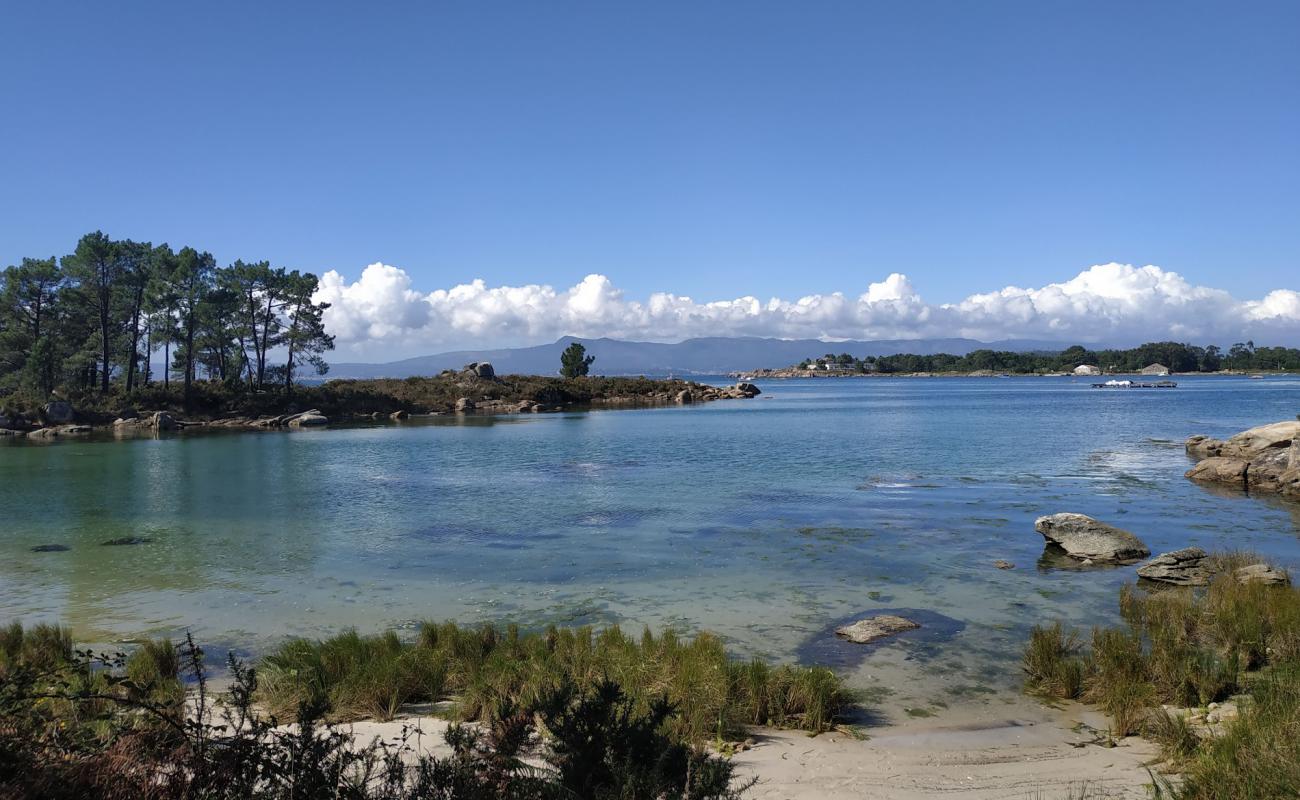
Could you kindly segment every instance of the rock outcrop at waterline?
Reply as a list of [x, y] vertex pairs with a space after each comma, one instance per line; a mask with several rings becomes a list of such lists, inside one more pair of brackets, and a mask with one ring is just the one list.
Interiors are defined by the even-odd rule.
[[1185, 473], [1187, 478], [1200, 482], [1264, 493], [1277, 494], [1300, 501], [1300, 420], [1274, 423], [1249, 429], [1224, 440], [1196, 434], [1186, 441], [1186, 454], [1199, 460], [1197, 464]]
[[1176, 585], [1201, 586], [1208, 584], [1211, 573], [1207, 553], [1199, 547], [1189, 547], [1162, 554], [1137, 569], [1137, 575], [1143, 579]]
[[1035, 529], [1050, 543], [1060, 547], [1072, 558], [1084, 562], [1114, 564], [1126, 564], [1135, 562], [1150, 555], [1150, 551], [1143, 542], [1131, 533], [1085, 515], [1076, 513], [1059, 513], [1038, 518], [1035, 522]]
[[1188, 547], [1159, 555], [1137, 569], [1137, 575], [1144, 580], [1179, 586], [1205, 586], [1218, 574], [1228, 571], [1237, 582], [1243, 584], [1260, 583], [1270, 585], [1289, 585], [1290, 579], [1286, 572], [1267, 563], [1255, 563], [1233, 568], [1221, 558], [1212, 557], [1199, 547]]
[[[527, 376], [496, 376], [485, 363], [477, 363], [471, 371], [430, 378], [404, 380], [342, 381], [337, 385], [303, 389], [308, 401], [319, 406], [303, 412], [295, 409], [275, 415], [240, 413], [221, 416], [210, 409], [206, 412], [214, 418], [187, 421], [167, 411], [138, 411], [134, 408], [121, 408], [111, 415], [101, 410], [75, 414], [76, 418], [101, 424], [111, 419], [113, 432], [120, 437], [193, 429], [291, 429], [321, 427], [340, 421], [400, 421], [417, 414], [434, 415], [457, 413], [462, 415], [527, 414], [593, 409], [644, 408], [673, 405], [691, 405], [720, 400], [754, 398], [762, 392], [755, 384], [743, 382], [721, 387], [678, 380], [656, 381], [643, 378], [597, 378], [573, 380]], [[28, 436], [42, 439], [92, 431], [88, 424], [37, 425], [37, 413], [22, 414], [7, 409], [0, 410], [0, 438]], [[56, 415], [65, 411], [61, 406], [54, 406]]]

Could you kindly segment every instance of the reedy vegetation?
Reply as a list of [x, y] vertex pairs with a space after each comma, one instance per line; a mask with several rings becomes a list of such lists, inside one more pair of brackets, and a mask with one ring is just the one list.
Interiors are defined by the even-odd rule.
[[[327, 305], [311, 301], [317, 287], [316, 275], [271, 266], [269, 262], [235, 262], [221, 269], [209, 252], [111, 238], [98, 231], [82, 237], [73, 252], [61, 258], [27, 258], [0, 273], [0, 393], [16, 393], [36, 406], [57, 389], [74, 398], [95, 394], [105, 397], [116, 383], [126, 393], [156, 381], [181, 384], [187, 404], [195, 382], [202, 378], [239, 386], [248, 391], [280, 387], [289, 390], [300, 367], [310, 365], [322, 373], [328, 368], [320, 355], [333, 347], [333, 338], [324, 332], [321, 316]], [[160, 377], [151, 374], [152, 355], [161, 349], [166, 367]]]
[[829, 730], [850, 700], [835, 673], [823, 668], [784, 666], [772, 667], [760, 661], [741, 662], [729, 658], [720, 640], [706, 633], [685, 641], [669, 630], [657, 637], [646, 629], [638, 640], [613, 627], [604, 630], [551, 628], [541, 633], [521, 633], [515, 626], [467, 628], [450, 623], [426, 623], [414, 643], [403, 644], [393, 632], [367, 637], [351, 631], [323, 641], [292, 640], [262, 660], [260, 698], [271, 711], [283, 714], [305, 701], [325, 707], [333, 718], [391, 718], [403, 703], [451, 699], [457, 719], [495, 721], [507, 717], [514, 709], [531, 708], [567, 685], [587, 692], [607, 680], [621, 686], [638, 714], [646, 714], [663, 697], [677, 710], [666, 726], [673, 739], [694, 743], [741, 736], [746, 725], [770, 725], [819, 732]]
[[[445, 736], [454, 754], [444, 759], [417, 753], [411, 746], [409, 728], [395, 741], [362, 742], [322, 721], [323, 706], [309, 700], [297, 704], [288, 727], [261, 712], [253, 700], [259, 693], [257, 672], [230, 658], [232, 688], [219, 703], [207, 689], [201, 652], [189, 638], [178, 648], [167, 642], [147, 643], [129, 657], [99, 658], [74, 650], [67, 630], [52, 626], [23, 627], [15, 624], [0, 631], [0, 797], [60, 800], [83, 797], [230, 800], [332, 797], [342, 800], [484, 800], [490, 798], [606, 800], [702, 800], [739, 797], [731, 764], [671, 735], [678, 708], [661, 696], [645, 705], [628, 697], [613, 680], [600, 679], [585, 688], [564, 680], [526, 705], [498, 704], [496, 718], [476, 729], [453, 725]], [[390, 636], [353, 638], [335, 648], [382, 658], [396, 648]], [[194, 686], [189, 703], [179, 702], [182, 675]], [[463, 644], [474, 644], [474, 633], [464, 632]], [[541, 732], [546, 743], [539, 746], [533, 734]]]
[[[1162, 744], [1166, 758], [1184, 774], [1181, 787], [1164, 789], [1178, 797], [1202, 800], [1291, 797], [1300, 795], [1300, 618], [1300, 591], [1292, 587], [1237, 583], [1230, 568], [1251, 559], [1233, 554], [1218, 557], [1222, 566], [1206, 588], [1146, 588], [1123, 586], [1119, 604], [1125, 627], [1093, 629], [1087, 648], [1079, 634], [1058, 624], [1034, 628], [1023, 659], [1027, 691], [1050, 698], [1077, 699], [1098, 705], [1111, 718], [1113, 736], [1143, 733]], [[1200, 707], [1231, 698], [1239, 702], [1240, 717], [1224, 724], [1223, 736], [1205, 738], [1188, 720], [1165, 713], [1159, 706]]]

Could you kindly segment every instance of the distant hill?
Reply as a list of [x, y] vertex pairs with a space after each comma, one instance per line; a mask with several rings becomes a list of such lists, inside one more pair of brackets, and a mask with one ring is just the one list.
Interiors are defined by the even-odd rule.
[[705, 337], [671, 344], [627, 341], [606, 338], [588, 339], [567, 336], [549, 344], [521, 348], [454, 351], [384, 363], [333, 363], [327, 378], [367, 378], [435, 375], [445, 369], [457, 369], [473, 361], [490, 361], [499, 374], [554, 375], [558, 370], [561, 352], [573, 342], [581, 342], [595, 359], [592, 372], [605, 375], [714, 375], [766, 367], [783, 367], [827, 353], [848, 353], [858, 358], [906, 353], [925, 355], [939, 353], [962, 355], [981, 348], [1022, 352], [1040, 351], [1057, 352], [1069, 345], [1058, 342], [1015, 340], [987, 343], [965, 338], [826, 342], [814, 339], [790, 340], [750, 337]]

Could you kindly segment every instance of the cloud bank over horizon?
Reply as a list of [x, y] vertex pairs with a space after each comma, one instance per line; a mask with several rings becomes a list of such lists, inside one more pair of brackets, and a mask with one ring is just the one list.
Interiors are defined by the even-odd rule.
[[956, 303], [930, 304], [924, 301], [904, 274], [894, 272], [854, 297], [840, 292], [810, 295], [793, 300], [749, 296], [704, 302], [671, 293], [656, 293], [644, 300], [629, 299], [603, 274], [590, 274], [575, 286], [561, 290], [542, 284], [490, 287], [481, 280], [426, 292], [416, 289], [408, 273], [397, 267], [374, 262], [353, 282], [333, 269], [322, 276], [316, 299], [332, 304], [325, 314], [326, 329], [337, 337], [335, 360], [389, 360], [458, 348], [477, 349], [535, 344], [568, 335], [670, 342], [701, 336], [762, 336], [782, 338], [858, 339], [969, 338], [981, 340], [1036, 339], [1076, 343], [1129, 343], [1170, 339], [1204, 344], [1254, 340], [1260, 343], [1293, 345], [1300, 341], [1300, 291], [1277, 288], [1259, 299], [1240, 299], [1221, 289], [1192, 285], [1176, 272], [1156, 267], [1113, 263], [1091, 266], [1068, 280], [1033, 288], [1010, 287], [972, 295]]

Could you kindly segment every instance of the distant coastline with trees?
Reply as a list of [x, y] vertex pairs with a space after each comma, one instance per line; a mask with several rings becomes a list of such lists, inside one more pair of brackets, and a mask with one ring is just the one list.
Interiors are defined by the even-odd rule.
[[1151, 342], [1129, 349], [1089, 349], [1078, 344], [1059, 352], [1020, 352], [980, 349], [961, 356], [949, 354], [901, 354], [858, 358], [846, 353], [809, 358], [793, 366], [777, 369], [760, 369], [740, 374], [746, 377], [779, 377], [932, 374], [969, 375], [1005, 374], [1028, 375], [1067, 374], [1080, 365], [1093, 365], [1106, 374], [1135, 374], [1152, 365], [1161, 365], [1173, 373], [1195, 373], [1300, 371], [1300, 349], [1281, 347], [1257, 347], [1253, 341], [1234, 344], [1226, 350], [1214, 345], [1199, 346], [1175, 342]]

